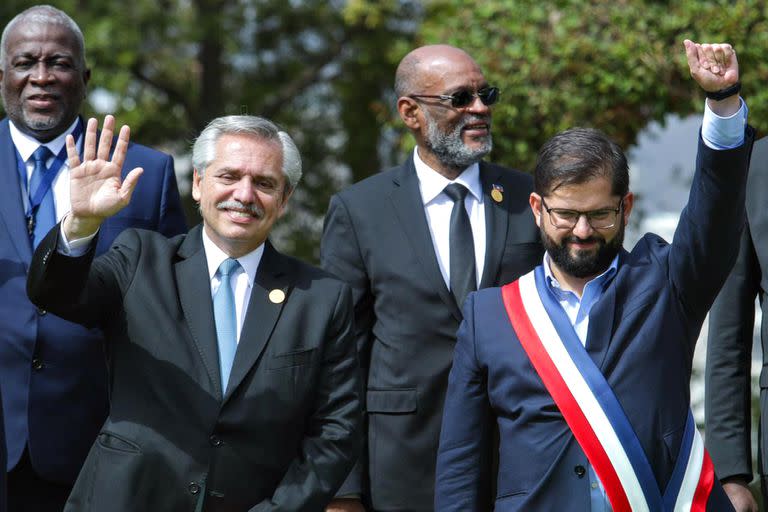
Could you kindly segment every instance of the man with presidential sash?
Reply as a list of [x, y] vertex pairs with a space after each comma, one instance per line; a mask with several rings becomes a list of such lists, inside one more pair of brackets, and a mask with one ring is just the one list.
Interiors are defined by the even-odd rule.
[[439, 511], [477, 510], [482, 485], [478, 462], [490, 440], [483, 436], [486, 422], [497, 420], [500, 434], [497, 511], [733, 511], [717, 480], [690, 413], [689, 381], [695, 343], [707, 312], [735, 260], [744, 219], [744, 194], [753, 130], [746, 125], [746, 106], [739, 96], [737, 55], [728, 44], [700, 44], [684, 41], [691, 74], [707, 95], [694, 177], [689, 198], [671, 244], [654, 234], [646, 234], [629, 253], [622, 247], [624, 230], [633, 206], [626, 158], [621, 149], [598, 130], [575, 128], [556, 135], [540, 150], [530, 202], [546, 251], [542, 265], [513, 283], [471, 294], [466, 303], [449, 381], [438, 456], [435, 507]]

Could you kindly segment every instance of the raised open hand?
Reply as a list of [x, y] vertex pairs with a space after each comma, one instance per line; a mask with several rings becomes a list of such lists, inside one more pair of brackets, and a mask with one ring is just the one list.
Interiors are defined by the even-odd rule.
[[105, 118], [100, 138], [97, 146], [97, 120], [93, 118], [88, 120], [84, 141], [83, 161], [81, 162], [72, 136], [68, 135], [66, 141], [68, 160], [70, 169], [71, 211], [63, 225], [69, 239], [74, 239], [94, 233], [105, 219], [115, 214], [129, 204], [132, 193], [143, 170], [139, 168], [132, 169], [125, 178], [121, 179], [121, 172], [128, 146], [130, 135], [129, 126], [122, 126], [110, 160], [110, 152], [114, 130], [115, 118], [108, 114]]
[[687, 59], [691, 75], [706, 92], [715, 92], [726, 88], [736, 83], [739, 79], [739, 69], [735, 51], [730, 44], [699, 44], [686, 39], [684, 42]]

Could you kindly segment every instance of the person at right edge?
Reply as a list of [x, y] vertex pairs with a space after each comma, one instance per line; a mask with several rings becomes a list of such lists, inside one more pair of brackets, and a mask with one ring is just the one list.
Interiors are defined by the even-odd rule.
[[739, 70], [735, 53], [728, 44], [700, 44], [684, 41], [691, 75], [707, 94], [694, 179], [671, 244], [649, 232], [629, 252], [622, 248], [623, 236], [635, 199], [629, 188], [628, 166], [623, 150], [597, 129], [573, 128], [552, 137], [539, 152], [530, 204], [547, 250], [541, 265], [511, 284], [470, 294], [466, 301], [447, 392], [437, 463], [435, 508], [441, 512], [481, 510], [477, 505], [482, 484], [477, 462], [489, 440], [483, 437], [484, 425], [496, 417], [500, 432], [497, 511], [725, 512], [734, 510], [716, 476], [690, 410], [690, 380], [694, 347], [706, 315], [736, 259], [743, 220], [747, 171], [754, 130], [746, 125], [746, 106], [739, 97]]
[[755, 323], [755, 298], [759, 296], [761, 311], [762, 370], [759, 378], [760, 398], [760, 428], [757, 436], [758, 470], [763, 501], [768, 500], [768, 372], [765, 368], [768, 363], [768, 302], [766, 298], [768, 287], [768, 210], [765, 198], [768, 191], [768, 137], [755, 142], [750, 162], [746, 198], [746, 224], [742, 233], [739, 254], [733, 269], [710, 311], [705, 374], [705, 408], [706, 444], [724, 488], [737, 512], [758, 512], [758, 505], [748, 486], [753, 477], [752, 458], [752, 396], [751, 373], [753, 338]]

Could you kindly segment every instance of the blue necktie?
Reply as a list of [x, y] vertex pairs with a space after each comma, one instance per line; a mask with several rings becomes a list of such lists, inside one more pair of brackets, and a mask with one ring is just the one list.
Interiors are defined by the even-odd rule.
[[[36, 211], [32, 212], [34, 219], [33, 242], [33, 247], [37, 247], [41, 240], [56, 223], [56, 218], [52, 187], [50, 187], [40, 203]], [[54, 154], [45, 146], [41, 145], [35, 151], [32, 156], [34, 163], [34, 169], [31, 176], [28, 191], [30, 203], [31, 203], [47, 171], [46, 161]]]
[[229, 258], [220, 263], [218, 274], [220, 278], [220, 284], [213, 298], [214, 313], [218, 343], [222, 384], [222, 395], [226, 392], [227, 386], [237, 347], [237, 324], [235, 304], [230, 278], [240, 266], [237, 260]]

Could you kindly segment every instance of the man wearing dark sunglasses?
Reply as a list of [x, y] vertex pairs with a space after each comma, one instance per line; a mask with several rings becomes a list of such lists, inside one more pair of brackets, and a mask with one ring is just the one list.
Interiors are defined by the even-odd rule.
[[[371, 177], [332, 197], [327, 216], [321, 250], [323, 267], [353, 285], [357, 339], [366, 390], [367, 438], [360, 463], [340, 491], [328, 511], [376, 510], [421, 512], [433, 510], [435, 463], [446, 386], [464, 297], [475, 289], [507, 283], [533, 268], [544, 254], [527, 201], [533, 185], [529, 175], [481, 161], [492, 150], [491, 107], [500, 99], [500, 90], [487, 82], [476, 62], [465, 51], [442, 44], [417, 48], [404, 57], [397, 70], [395, 85], [399, 115], [416, 140], [416, 148], [404, 164]], [[481, 466], [489, 472], [489, 456]]]

